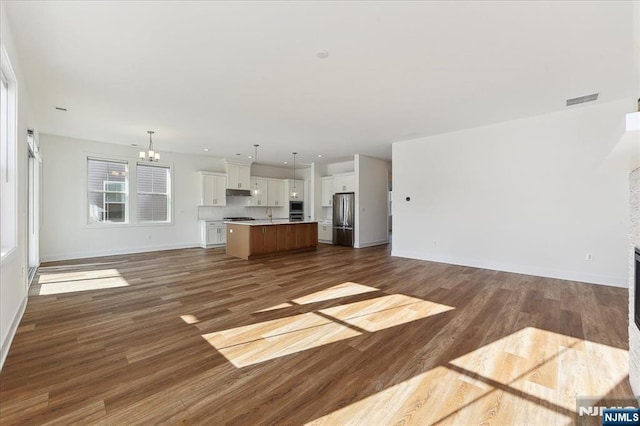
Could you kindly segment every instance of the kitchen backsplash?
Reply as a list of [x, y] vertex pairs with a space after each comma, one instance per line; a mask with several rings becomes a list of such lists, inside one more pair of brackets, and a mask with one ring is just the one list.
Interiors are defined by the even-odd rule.
[[[256, 219], [268, 219], [267, 209], [259, 207], [247, 207], [249, 197], [227, 197], [227, 205], [223, 207], [203, 206], [198, 206], [198, 220], [219, 220], [225, 217], [252, 217]], [[286, 218], [287, 216], [284, 207], [272, 207], [273, 214], [273, 218]]]

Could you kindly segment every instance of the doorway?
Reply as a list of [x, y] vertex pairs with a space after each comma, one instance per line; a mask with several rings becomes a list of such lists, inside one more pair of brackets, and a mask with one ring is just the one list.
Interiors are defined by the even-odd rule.
[[27, 198], [27, 210], [28, 214], [27, 221], [27, 255], [28, 267], [27, 286], [30, 286], [37, 271], [39, 264], [39, 200], [40, 178], [40, 162], [37, 153], [37, 147], [34, 138], [33, 130], [29, 129], [27, 136], [28, 147], [27, 166], [27, 187], [28, 191]]

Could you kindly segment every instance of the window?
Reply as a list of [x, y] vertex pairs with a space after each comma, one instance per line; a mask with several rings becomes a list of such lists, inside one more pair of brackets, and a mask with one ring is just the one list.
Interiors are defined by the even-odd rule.
[[88, 196], [89, 218], [89, 223], [126, 223], [128, 210], [128, 167], [127, 162], [116, 161], [112, 160], [103, 160], [88, 158]]
[[0, 72], [0, 202], [0, 226], [1, 254], [2, 258], [16, 247], [17, 235], [17, 202], [16, 198], [17, 192], [16, 167], [17, 123], [17, 84], [5, 50], [2, 46], [1, 52], [2, 58]]
[[172, 219], [170, 215], [171, 209], [171, 179], [170, 168], [166, 166], [162, 166], [154, 164], [138, 163], [136, 171], [137, 177], [137, 218], [139, 222], [168, 222]]

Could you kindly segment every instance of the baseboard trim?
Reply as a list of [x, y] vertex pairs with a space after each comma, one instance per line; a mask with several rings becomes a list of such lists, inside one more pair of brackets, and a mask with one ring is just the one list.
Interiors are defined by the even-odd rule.
[[392, 249], [391, 255], [395, 257], [402, 257], [420, 260], [486, 269], [491, 270], [557, 279], [623, 288], [628, 288], [628, 276], [621, 277], [593, 274], [586, 274], [573, 271], [568, 271], [558, 270], [529, 266], [506, 264], [495, 262], [484, 262], [473, 259], [466, 259], [454, 257], [440, 256], [429, 256], [422, 253]]
[[200, 248], [198, 241], [193, 243], [177, 244], [131, 248], [100, 250], [65, 253], [46, 255], [41, 255], [41, 262], [46, 262], [67, 260], [87, 258], [120, 255], [140, 253], [188, 248]]
[[0, 352], [0, 371], [2, 370], [12, 342], [14, 338], [22, 318], [26, 309], [27, 304], [28, 300], [28, 295], [25, 296], [12, 322], [8, 333], [1, 347]]
[[384, 239], [386, 240], [380, 240], [372, 242], [365, 243], [359, 244], [357, 248], [363, 248], [375, 246], [388, 244], [388, 239]]

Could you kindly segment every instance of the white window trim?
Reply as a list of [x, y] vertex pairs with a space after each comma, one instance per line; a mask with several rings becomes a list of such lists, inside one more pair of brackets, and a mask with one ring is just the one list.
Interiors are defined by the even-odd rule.
[[[175, 225], [175, 205], [173, 196], [175, 187], [174, 166], [173, 162], [159, 162], [155, 164], [170, 168], [171, 178], [170, 195], [171, 199], [170, 212], [171, 222], [137, 222], [137, 215], [128, 216], [130, 212], [137, 212], [137, 197], [129, 194], [137, 194], [137, 172], [135, 167], [130, 167], [131, 164], [135, 164], [140, 161], [138, 157], [130, 157], [114, 154], [107, 154], [99, 152], [94, 152], [85, 151], [81, 153], [84, 164], [84, 202], [82, 206], [82, 229], [135, 228], [160, 227], [169, 227]], [[88, 175], [88, 159], [92, 159], [105, 161], [122, 162], [128, 164], [128, 208], [127, 215], [128, 221], [119, 223], [115, 222], [91, 222], [88, 204], [88, 194], [89, 190]]]
[[[125, 226], [129, 224], [131, 205], [129, 194], [130, 194], [130, 189], [131, 173], [129, 165], [129, 160], [115, 157], [93, 156], [89, 155], [85, 157], [85, 171], [84, 175], [85, 185], [85, 198], [84, 209], [85, 223], [87, 227], [98, 228], [102, 228], [106, 226], [119, 227]], [[104, 193], [104, 191], [93, 190], [89, 189], [89, 181], [88, 177], [90, 160], [125, 164], [127, 169], [127, 178], [125, 182], [125, 218], [124, 222], [117, 222], [105, 221], [101, 222], [97, 221], [92, 221], [89, 206], [89, 193]]]
[[[135, 179], [136, 193], [136, 223], [140, 225], [154, 225], [173, 224], [174, 215], [173, 214], [173, 168], [172, 164], [145, 162], [139, 160], [136, 164]], [[168, 219], [165, 221], [139, 221], [138, 219], [137, 202], [138, 194], [149, 195], [157, 195], [160, 193], [144, 192], [137, 191], [138, 184], [137, 167], [139, 165], [169, 169], [169, 179], [167, 187], [167, 213]]]
[[[9, 117], [8, 118], [12, 125], [7, 129], [7, 137], [8, 143], [7, 147], [6, 160], [8, 164], [6, 175], [0, 177], [3, 187], [6, 183], [13, 185], [11, 197], [13, 198], [13, 207], [14, 211], [12, 235], [12, 244], [5, 247], [0, 247], [0, 261], [5, 262], [17, 251], [18, 245], [18, 186], [17, 181], [18, 175], [17, 170], [18, 166], [17, 162], [18, 142], [18, 120], [19, 102], [18, 95], [19, 91], [18, 82], [4, 45], [0, 45], [0, 71], [8, 83], [7, 86], [8, 101], [13, 103], [13, 108], [8, 110]], [[8, 182], [11, 179], [12, 183]]]

